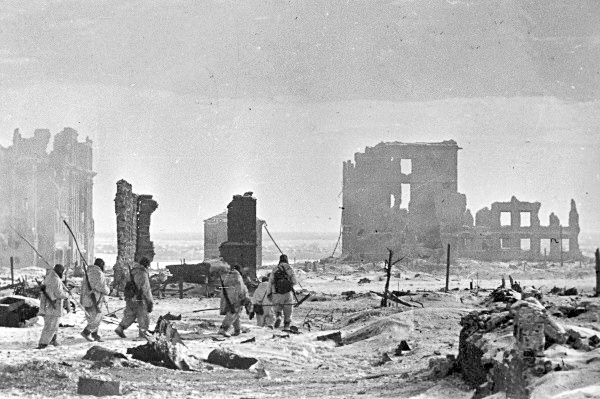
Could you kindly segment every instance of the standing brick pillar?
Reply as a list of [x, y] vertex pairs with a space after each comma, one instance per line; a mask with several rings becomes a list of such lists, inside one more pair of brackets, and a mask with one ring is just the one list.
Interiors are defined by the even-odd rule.
[[139, 195], [137, 203], [138, 208], [137, 221], [137, 236], [135, 260], [138, 261], [143, 257], [148, 258], [151, 262], [154, 258], [155, 252], [153, 243], [150, 239], [150, 224], [151, 214], [157, 209], [158, 205], [156, 201], [152, 199], [152, 195]]
[[118, 252], [115, 269], [123, 269], [133, 265], [133, 261], [138, 261], [144, 256], [153, 261], [155, 253], [153, 243], [150, 239], [150, 224], [151, 214], [157, 209], [158, 205], [156, 201], [152, 199], [152, 195], [137, 195], [133, 193], [131, 184], [124, 180], [117, 181], [117, 191], [115, 199], [115, 209], [117, 220], [117, 236]]
[[137, 214], [138, 210], [137, 199], [137, 195], [133, 193], [131, 184], [124, 180], [117, 181], [117, 191], [115, 199], [115, 209], [117, 221], [117, 237], [118, 253], [116, 261], [117, 265], [127, 265], [134, 261], [136, 249], [137, 237]]
[[243, 267], [247, 267], [249, 277], [256, 279], [257, 238], [256, 211], [256, 199], [249, 193], [242, 195], [235, 195], [228, 206], [227, 227], [227, 241], [220, 246], [220, 254], [224, 261], [229, 264], [238, 263]]

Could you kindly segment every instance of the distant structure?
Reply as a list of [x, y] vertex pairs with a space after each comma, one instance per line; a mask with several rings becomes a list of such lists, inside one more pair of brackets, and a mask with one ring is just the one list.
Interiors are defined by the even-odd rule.
[[138, 195], [133, 193], [131, 184], [124, 180], [117, 181], [117, 191], [115, 199], [115, 209], [117, 220], [117, 240], [118, 252], [115, 266], [117, 269], [123, 266], [132, 266], [133, 261], [138, 262], [143, 257], [148, 258], [151, 262], [154, 258], [155, 253], [153, 243], [150, 239], [150, 230], [151, 214], [157, 209], [158, 205], [156, 201], [152, 199], [152, 195]]
[[92, 141], [88, 138], [83, 142], [78, 142], [78, 131], [67, 127], [54, 136], [52, 152], [46, 153], [52, 135], [48, 129], [36, 129], [32, 138], [23, 138], [18, 129], [14, 131], [12, 145], [6, 148], [0, 147], [0, 174], [2, 181], [0, 187], [0, 265], [9, 266], [9, 257], [13, 256], [15, 267], [36, 266], [46, 268], [46, 264], [11, 230], [10, 225], [32, 243], [50, 264], [71, 265], [81, 260], [70, 235], [63, 222], [67, 221], [77, 238], [78, 243], [87, 262], [93, 262], [94, 256], [93, 181], [95, 174], [93, 170]]
[[399, 250], [403, 245], [421, 245], [428, 248], [440, 248], [442, 232], [454, 231], [460, 228], [466, 204], [466, 196], [457, 192], [457, 155], [459, 148], [454, 140], [437, 143], [416, 143], [412, 144], [397, 142], [379, 144], [374, 147], [367, 147], [364, 153], [355, 153], [355, 164], [350, 161], [344, 162], [343, 169], [342, 254], [357, 260], [384, 259], [387, 255], [387, 249]]
[[243, 195], [235, 195], [227, 207], [227, 240], [219, 245], [220, 256], [227, 264], [237, 263], [249, 269], [249, 276], [256, 280], [256, 267], [262, 263], [262, 225], [264, 222], [256, 218], [256, 199], [252, 197], [252, 193], [248, 192]]
[[355, 163], [348, 161], [343, 163], [342, 256], [354, 260], [378, 260], [387, 258], [387, 249], [398, 251], [402, 248], [415, 247], [438, 249], [450, 244], [453, 255], [485, 260], [530, 260], [534, 261], [578, 259], [581, 255], [578, 243], [579, 226], [577, 210], [572, 199], [568, 227], [562, 227], [554, 213], [550, 217], [549, 226], [540, 226], [538, 214], [540, 203], [519, 202], [514, 196], [510, 202], [498, 202], [477, 212], [475, 227], [472, 214], [466, 207], [466, 196], [457, 191], [457, 164], [459, 147], [454, 140], [435, 143], [404, 143], [400, 142], [380, 143], [373, 147], [367, 147], [364, 153], [355, 153]]
[[470, 224], [465, 224], [455, 236], [446, 238], [448, 242], [453, 242], [458, 251], [458, 256], [487, 260], [498, 260], [502, 261], [519, 260], [539, 261], [544, 260], [556, 261], [574, 259], [579, 259], [581, 255], [578, 241], [579, 229], [579, 217], [574, 199], [571, 203], [568, 226], [563, 227], [555, 214], [551, 213], [548, 226], [542, 226], [538, 215], [541, 204], [537, 202], [522, 202], [513, 196], [510, 202], [494, 202], [490, 209], [486, 207], [477, 212], [474, 227], [471, 219]]
[[[223, 212], [205, 220], [204, 221], [204, 256], [205, 260], [216, 259], [220, 258], [220, 245], [227, 241], [227, 212]], [[264, 221], [257, 218], [256, 223], [257, 248], [256, 249], [256, 263], [257, 267], [262, 266], [262, 228]]]

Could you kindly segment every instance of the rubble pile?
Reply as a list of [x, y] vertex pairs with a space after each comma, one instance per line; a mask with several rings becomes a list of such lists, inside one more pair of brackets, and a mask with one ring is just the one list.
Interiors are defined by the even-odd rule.
[[566, 366], [546, 351], [561, 345], [567, 350], [589, 351], [599, 346], [600, 340], [594, 330], [563, 326], [555, 321], [542, 304], [532, 296], [524, 299], [518, 298], [521, 294], [508, 289], [498, 288], [486, 299], [489, 309], [473, 311], [461, 318], [462, 328], [459, 339], [459, 353], [456, 366], [462, 372], [464, 380], [476, 390], [475, 399], [503, 391], [510, 398], [530, 398], [536, 380], [548, 373], [561, 371]]

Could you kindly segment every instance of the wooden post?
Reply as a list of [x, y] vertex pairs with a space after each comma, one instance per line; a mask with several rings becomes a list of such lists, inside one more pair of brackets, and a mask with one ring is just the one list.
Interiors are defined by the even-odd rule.
[[389, 253], [389, 257], [387, 263], [386, 278], [386, 282], [384, 291], [384, 295], [381, 301], [381, 307], [387, 307], [387, 299], [388, 295], [389, 285], [391, 274], [393, 251], [389, 249], [388, 248]]
[[10, 259], [10, 263], [11, 277], [11, 284], [15, 285], [14, 284], [14, 259], [11, 255]]
[[182, 299], [183, 299], [183, 276], [181, 276], [179, 280], [179, 298]]
[[448, 244], [447, 247], [447, 260], [446, 279], [445, 292], [448, 292], [449, 290], [449, 283], [450, 265], [450, 244]]
[[600, 249], [597, 248], [595, 253], [595, 257], [596, 277], [596, 291], [595, 295], [596, 297], [600, 296]]
[[563, 266], [563, 253], [562, 236], [562, 226], [561, 224], [559, 228], [560, 238], [560, 254], [561, 270]]

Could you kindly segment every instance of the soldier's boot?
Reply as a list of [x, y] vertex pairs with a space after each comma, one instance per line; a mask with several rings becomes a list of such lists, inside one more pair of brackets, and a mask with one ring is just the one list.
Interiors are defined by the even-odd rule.
[[95, 333], [94, 331], [91, 335], [94, 340], [94, 341], [99, 342], [104, 342], [104, 341], [100, 335], [99, 335], [97, 331]]
[[282, 321], [280, 317], [277, 317], [274, 324], [274, 328], [279, 328], [281, 324]]
[[57, 347], [61, 345], [60, 344], [57, 339], [57, 334], [55, 334], [49, 344], [55, 346], [53, 347]]
[[42, 349], [47, 348], [48, 345], [46, 344], [40, 344], [35, 348], [38, 349]]
[[87, 340], [87, 341], [92, 342], [95, 340], [91, 337], [91, 331], [88, 330], [87, 327], [81, 332], [81, 336]]
[[126, 337], [123, 327], [120, 324], [114, 331], [119, 337], [125, 339]]
[[229, 337], [231, 336], [222, 326], [217, 333], [225, 337]]

